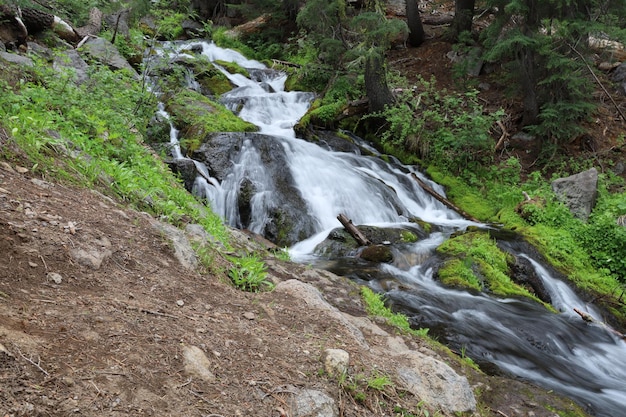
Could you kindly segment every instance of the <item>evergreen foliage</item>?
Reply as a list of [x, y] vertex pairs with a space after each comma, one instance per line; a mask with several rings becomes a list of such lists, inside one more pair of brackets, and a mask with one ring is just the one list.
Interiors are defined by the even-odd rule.
[[487, 48], [486, 59], [493, 61], [502, 61], [506, 62], [517, 87], [524, 96], [524, 124], [530, 132], [551, 143], [562, 143], [572, 139], [584, 131], [580, 124], [591, 116], [594, 106], [591, 101], [591, 90], [593, 83], [588, 67], [578, 52], [586, 48], [590, 36], [597, 36], [601, 33], [619, 34], [615, 24], [617, 18], [624, 10], [623, 2], [575, 0], [488, 0], [488, 5], [498, 10], [495, 21], [484, 31], [484, 43]]

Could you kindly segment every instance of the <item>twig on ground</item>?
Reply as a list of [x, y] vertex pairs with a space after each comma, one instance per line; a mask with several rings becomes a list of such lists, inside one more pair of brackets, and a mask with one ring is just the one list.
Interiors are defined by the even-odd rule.
[[16, 349], [19, 355], [28, 362], [30, 363], [38, 369], [48, 377], [50, 376], [50, 374], [40, 366], [40, 358], [38, 358], [38, 362], [36, 363], [31, 359], [26, 357], [21, 351], [20, 349], [16, 347]]
[[182, 384], [177, 386], [176, 388], [181, 388], [186, 386], [190, 384], [193, 380], [194, 379], [190, 377], [189, 379]]
[[[193, 395], [210, 405], [215, 405], [208, 400], [203, 397], [199, 394], [190, 389], [187, 390]], [[212, 414], [209, 416], [216, 416], [223, 417], [216, 414]]]
[[180, 319], [180, 317], [166, 313], [159, 312], [154, 310], [151, 310], [146, 308], [128, 305], [123, 303], [126, 308], [126, 309], [130, 310], [137, 311], [148, 314], [165, 317], [176, 319]]
[[44, 265], [46, 272], [48, 269], [48, 267], [42, 255], [39, 255], [39, 257], [42, 261]]

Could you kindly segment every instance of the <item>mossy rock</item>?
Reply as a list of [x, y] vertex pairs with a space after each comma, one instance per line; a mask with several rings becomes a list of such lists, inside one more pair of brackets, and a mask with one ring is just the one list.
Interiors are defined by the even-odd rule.
[[231, 74], [240, 74], [246, 77], [246, 78], [250, 78], [250, 74], [249, 74], [248, 70], [240, 66], [239, 64], [232, 62], [217, 60], [214, 63], [222, 67]]
[[187, 90], [179, 93], [167, 103], [167, 110], [174, 121], [175, 126], [181, 130], [181, 144], [189, 151], [194, 151], [198, 148], [209, 134], [217, 132], [254, 132], [258, 130], [256, 126], [239, 118], [224, 106], [203, 96], [195, 91]]
[[544, 305], [550, 310], [555, 311], [550, 305], [544, 302], [526, 288], [514, 282], [511, 278], [510, 265], [514, 264], [513, 255], [503, 251], [498, 247], [496, 242], [486, 231], [474, 231], [455, 235], [437, 247], [437, 252], [446, 258], [437, 273], [438, 279], [445, 285], [488, 292], [503, 297], [526, 297]]
[[196, 80], [202, 88], [203, 92], [218, 96], [230, 91], [235, 87], [228, 78], [228, 77], [219, 70], [210, 64], [208, 64], [194, 70]]

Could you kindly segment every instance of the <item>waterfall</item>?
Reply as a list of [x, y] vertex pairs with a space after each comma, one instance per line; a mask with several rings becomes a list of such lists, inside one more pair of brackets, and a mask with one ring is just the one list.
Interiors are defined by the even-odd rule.
[[[623, 415], [626, 402], [626, 343], [602, 326], [586, 323], [572, 311], [579, 307], [601, 322], [601, 314], [594, 306], [585, 304], [565, 283], [553, 277], [538, 261], [523, 252], [516, 255], [527, 259], [543, 282], [559, 313], [550, 312], [542, 305], [526, 299], [493, 297], [488, 294], [445, 288], [435, 280], [428, 260], [433, 258], [436, 247], [454, 232], [474, 223], [465, 220], [423, 191], [411, 177], [414, 173], [443, 195], [442, 187], [428, 180], [415, 167], [381, 159], [370, 147], [365, 157], [358, 152], [342, 152], [330, 150], [296, 137], [292, 127], [306, 111], [313, 96], [308, 93], [284, 91], [285, 74], [268, 69], [261, 63], [203, 41], [172, 45], [169, 54], [185, 54], [190, 50], [198, 51], [210, 60], [231, 61], [249, 70], [250, 77], [231, 73], [219, 67], [237, 87], [222, 97], [222, 102], [241, 117], [259, 127], [260, 135], [241, 137], [230, 159], [230, 165], [222, 180], [217, 180], [205, 165], [198, 163], [199, 174], [194, 185], [194, 192], [209, 201], [212, 208], [234, 226], [239, 227], [243, 224], [238, 200], [243, 181], [249, 181], [255, 193], [251, 200], [248, 228], [260, 234], [267, 225], [281, 186], [276, 181], [276, 173], [289, 175], [288, 193], [298, 193], [306, 208], [297, 214], [299, 221], [310, 221], [313, 227], [308, 237], [289, 248], [293, 259], [324, 267], [341, 274], [348, 270], [339, 263], [317, 261], [312, 249], [334, 228], [339, 227], [336, 216], [343, 212], [357, 224], [383, 225], [401, 227], [415, 217], [438, 226], [436, 231], [418, 242], [405, 245], [405, 256], [413, 260], [405, 267], [383, 264], [379, 268], [382, 279], [371, 279], [371, 265], [362, 282], [387, 295], [396, 309], [405, 313], [416, 326], [441, 329], [440, 339], [454, 346], [464, 348], [467, 355], [480, 364], [489, 363], [508, 373], [565, 394], [591, 409], [597, 416], [612, 417]], [[269, 168], [267, 147], [280, 150], [281, 166]], [[174, 157], [181, 158], [175, 130], [172, 126], [172, 145]], [[360, 272], [357, 265], [349, 264], [349, 275], [358, 280]], [[389, 285], [388, 276], [393, 276], [400, 285]]]

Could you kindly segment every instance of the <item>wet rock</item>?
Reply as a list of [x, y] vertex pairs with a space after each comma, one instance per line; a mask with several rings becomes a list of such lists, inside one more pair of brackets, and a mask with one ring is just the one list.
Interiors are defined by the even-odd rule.
[[304, 389], [300, 391], [291, 401], [291, 415], [295, 417], [306, 417], [310, 416], [323, 417], [337, 417], [339, 414], [338, 408], [333, 398], [326, 394], [320, 391]]
[[565, 178], [558, 179], [552, 182], [552, 189], [556, 194], [558, 199], [565, 204], [573, 215], [583, 221], [587, 221], [588, 218], [595, 205], [598, 192], [597, 188], [598, 174], [596, 168], [592, 168], [588, 170]]
[[[231, 219], [231, 225], [258, 233], [279, 246], [289, 246], [314, 234], [315, 226], [312, 220], [301, 215], [308, 210], [306, 203], [297, 189], [286, 159], [284, 145], [274, 137], [255, 133], [221, 133], [208, 135], [198, 150], [192, 153], [191, 157], [205, 164], [211, 173], [220, 183], [232, 181], [236, 181], [237, 193], [238, 219]], [[265, 213], [262, 219], [255, 215], [260, 206]]]
[[372, 262], [383, 263], [389, 263], [393, 261], [393, 255], [389, 246], [385, 245], [372, 245], [367, 247], [366, 247], [361, 251], [360, 256], [362, 259], [367, 260]]

